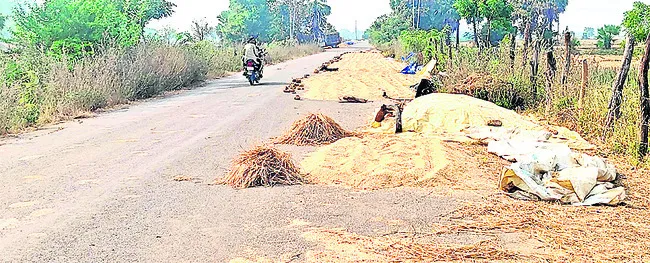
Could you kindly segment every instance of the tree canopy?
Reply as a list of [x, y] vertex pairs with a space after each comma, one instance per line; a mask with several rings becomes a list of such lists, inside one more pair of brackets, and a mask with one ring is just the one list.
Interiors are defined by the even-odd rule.
[[650, 31], [650, 5], [646, 4], [642, 2], [634, 2], [632, 10], [625, 12], [623, 22], [623, 26], [627, 32], [633, 35], [635, 39], [643, 41], [647, 36]]
[[0, 30], [1, 32], [4, 28], [7, 17], [0, 14]]
[[606, 25], [598, 29], [598, 37], [597, 35], [598, 42], [598, 46], [605, 49], [611, 49], [613, 38], [619, 34], [620, 34], [620, 31], [621, 27], [616, 25]]
[[136, 45], [142, 36], [146, 25], [149, 21], [172, 15], [174, 4], [163, 0], [95, 0], [91, 1], [79, 0], [51, 0], [38, 4], [33, 3], [18, 6], [14, 11], [14, 19], [16, 23], [14, 34], [15, 41], [24, 46], [33, 46], [55, 55], [65, 54], [75, 57], [94, 52], [99, 44], [108, 42], [124, 47]]
[[332, 25], [327, 22], [327, 18], [331, 13], [331, 9], [326, 0], [230, 0], [229, 5], [229, 10], [222, 12], [218, 17], [219, 21], [216, 30], [221, 38], [233, 42], [239, 42], [244, 40], [250, 36], [257, 36], [260, 40], [265, 41], [279, 40], [295, 38], [299, 35], [309, 35], [313, 39], [318, 39], [324, 34], [334, 30]]
[[584, 31], [583, 32], [582, 39], [592, 39], [596, 36], [596, 32], [594, 28], [592, 27], [585, 27]]

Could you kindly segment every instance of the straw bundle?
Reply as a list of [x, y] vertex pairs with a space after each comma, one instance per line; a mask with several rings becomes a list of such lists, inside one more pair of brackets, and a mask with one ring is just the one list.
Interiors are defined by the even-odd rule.
[[246, 188], [259, 186], [292, 185], [303, 183], [299, 170], [292, 161], [290, 154], [265, 146], [258, 146], [252, 150], [242, 153], [233, 163], [231, 170], [223, 181], [224, 184], [237, 188]]
[[301, 146], [313, 146], [333, 143], [343, 138], [352, 136], [352, 133], [347, 131], [338, 124], [332, 119], [322, 114], [310, 114], [302, 119], [297, 121], [292, 125], [291, 129], [277, 140], [277, 143], [284, 144], [289, 144]]

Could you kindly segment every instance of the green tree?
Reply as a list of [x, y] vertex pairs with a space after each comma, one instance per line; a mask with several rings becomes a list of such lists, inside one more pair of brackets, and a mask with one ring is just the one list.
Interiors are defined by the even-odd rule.
[[16, 25], [14, 32], [15, 41], [24, 47], [35, 47], [39, 49], [48, 51], [52, 55], [59, 56], [65, 54], [75, 58], [94, 53], [103, 43], [110, 43], [125, 47], [133, 46], [138, 43], [144, 33], [144, 26], [151, 20], [161, 18], [171, 13], [171, 11], [159, 11], [160, 6], [152, 4], [161, 3], [165, 1], [152, 1], [148, 0], [134, 1], [123, 0], [119, 1], [103, 0], [51, 0], [38, 4], [34, 3], [18, 6], [14, 11], [14, 18]]
[[331, 7], [327, 4], [327, 0], [313, 0], [310, 5], [311, 7], [310, 32], [314, 37], [314, 39], [319, 39], [332, 26], [327, 22], [326, 17], [331, 14]]
[[461, 17], [467, 20], [467, 23], [472, 25], [474, 34], [474, 40], [476, 45], [479, 46], [479, 42], [478, 25], [483, 19], [480, 12], [479, 7], [479, 0], [456, 0], [453, 6]]
[[145, 27], [150, 21], [160, 19], [171, 16], [174, 12], [176, 4], [163, 0], [118, 0], [113, 2], [115, 2], [120, 12], [125, 13], [131, 21], [136, 21], [143, 31]]
[[493, 43], [491, 36], [492, 34], [492, 30], [494, 29], [498, 30], [502, 37], [496, 41], [501, 39], [504, 34], [512, 30], [512, 25], [511, 18], [514, 8], [505, 0], [486, 0], [478, 3], [479, 15], [486, 20], [486, 40], [485, 42], [489, 44]]
[[625, 12], [624, 16], [623, 25], [627, 32], [631, 34], [638, 40], [643, 41], [646, 37], [650, 31], [650, 5], [646, 4], [642, 2], [634, 2], [632, 10]]
[[252, 35], [258, 36], [261, 41], [269, 41], [274, 37], [269, 25], [273, 25], [273, 17], [266, 0], [230, 0], [229, 10], [222, 12], [218, 17], [219, 23], [217, 26], [217, 31], [222, 38], [234, 42], [239, 42], [243, 41], [248, 37]]
[[369, 38], [373, 44], [385, 44], [390, 42], [396, 39], [400, 36], [402, 32], [410, 28], [410, 22], [406, 20], [394, 13], [389, 14], [380, 16], [371, 26], [366, 32]]
[[596, 36], [596, 32], [594, 28], [590, 27], [586, 27], [584, 30], [582, 37], [582, 39], [586, 40], [588, 39], [592, 39]]
[[0, 30], [1, 32], [4, 28], [7, 17], [0, 14]]
[[598, 34], [597, 38], [598, 40], [598, 47], [605, 49], [611, 49], [612, 43], [614, 37], [620, 34], [620, 30], [621, 28], [620, 26], [612, 25], [606, 25], [603, 27], [598, 29]]
[[319, 32], [312, 31], [326, 32], [334, 28], [327, 22], [327, 18], [331, 13], [331, 9], [325, 0], [230, 0], [229, 5], [229, 10], [222, 12], [218, 17], [219, 23], [216, 29], [219, 36], [226, 40], [233, 42], [239, 42], [251, 35], [257, 35], [261, 41], [279, 40], [296, 37], [298, 33], [315, 35]]

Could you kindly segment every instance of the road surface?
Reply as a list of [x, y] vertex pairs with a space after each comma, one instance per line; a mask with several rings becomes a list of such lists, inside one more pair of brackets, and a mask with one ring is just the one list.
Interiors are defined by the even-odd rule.
[[[300, 261], [305, 251], [319, 245], [303, 240], [301, 231], [288, 227], [294, 219], [303, 220], [316, 227], [345, 228], [352, 232], [367, 235], [380, 235], [390, 230], [390, 226], [373, 219], [380, 218], [400, 219], [417, 229], [426, 229], [438, 216], [454, 209], [455, 201], [448, 198], [429, 196], [426, 190], [402, 189], [362, 192], [335, 187], [315, 186], [299, 186], [234, 190], [229, 187], [211, 184], [226, 173], [231, 161], [239, 152], [283, 133], [304, 113], [321, 112], [336, 119], [346, 128], [353, 129], [367, 122], [377, 104], [341, 104], [333, 102], [297, 101], [281, 91], [291, 78], [309, 73], [316, 66], [349, 49], [337, 49], [269, 67], [261, 86], [250, 87], [242, 76], [237, 75], [210, 82], [206, 86], [167, 97], [132, 104], [128, 108], [100, 114], [93, 118], [56, 125], [39, 131], [0, 141], [0, 262], [226, 262], [239, 256], [278, 258], [287, 254]], [[312, 148], [290, 149], [298, 158]], [[190, 182], [173, 181], [176, 176], [192, 177]]]

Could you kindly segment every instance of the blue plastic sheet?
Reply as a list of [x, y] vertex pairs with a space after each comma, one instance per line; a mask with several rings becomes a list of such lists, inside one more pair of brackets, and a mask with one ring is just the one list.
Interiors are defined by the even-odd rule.
[[402, 74], [416, 74], [418, 69], [418, 66], [416, 62], [414, 62], [412, 63], [401, 71]]
[[406, 61], [410, 60], [415, 54], [413, 52], [409, 53], [406, 57], [402, 57], [401, 60], [405, 62]]

